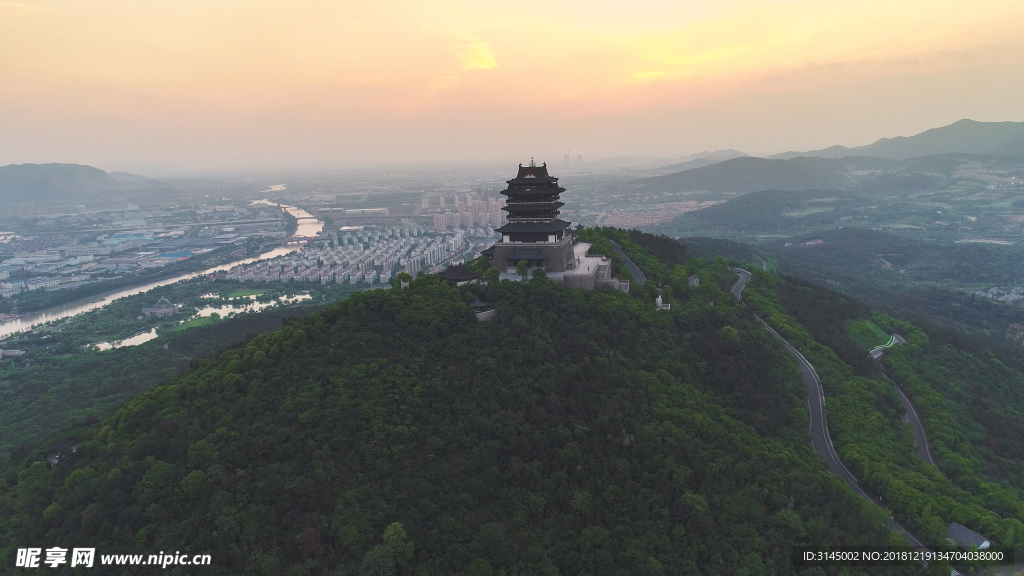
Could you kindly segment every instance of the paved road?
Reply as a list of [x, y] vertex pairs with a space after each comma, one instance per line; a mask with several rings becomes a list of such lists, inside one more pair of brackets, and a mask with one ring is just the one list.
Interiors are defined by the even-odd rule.
[[[824, 461], [829, 472], [840, 477], [856, 492], [876, 505], [881, 505], [859, 483], [857, 479], [843, 464], [833, 446], [828, 429], [823, 390], [820, 380], [813, 367], [799, 351], [789, 343], [776, 331], [759, 317], [755, 315], [758, 321], [775, 337], [781, 341], [789, 353], [797, 359], [807, 391], [810, 416], [810, 430], [813, 448]], [[891, 517], [887, 524], [889, 529], [900, 533], [910, 546], [916, 549], [928, 549], [923, 543]], [[738, 301], [743, 289], [751, 277], [751, 273], [742, 269], [734, 268], [739, 278], [730, 291]]]
[[[915, 446], [918, 456], [937, 469], [938, 467], [930, 451], [925, 429], [911, 401], [902, 388], [885, 375], [886, 379], [892, 383], [899, 395], [901, 404], [905, 411], [905, 422], [911, 425], [915, 441]], [[873, 358], [878, 359], [888, 347], [905, 344], [906, 340], [898, 334], [894, 333], [887, 344], [875, 348], [869, 353]]]
[[883, 345], [877, 346], [870, 351], [869, 354], [872, 358], [877, 359], [881, 357], [886, 349], [898, 344], [902, 345], [906, 343], [905, 339], [901, 336], [895, 333], [893, 333], [887, 343]]
[[642, 286], [645, 282], [645, 276], [638, 266], [627, 256], [619, 244], [612, 240], [609, 241], [616, 253], [624, 259], [629, 270], [637, 284]]
[[744, 287], [751, 277], [751, 273], [745, 270], [738, 268], [731, 269], [739, 275], [737, 282], [731, 287], [731, 292], [735, 299], [741, 300], [741, 294]]
[[906, 419], [912, 428], [915, 440], [915, 447], [919, 456], [931, 465], [937, 469], [937, 464], [931, 454], [926, 435], [925, 429], [914, 407], [909, 398], [900, 387], [894, 381], [893, 384], [900, 397], [900, 401], [906, 413]]

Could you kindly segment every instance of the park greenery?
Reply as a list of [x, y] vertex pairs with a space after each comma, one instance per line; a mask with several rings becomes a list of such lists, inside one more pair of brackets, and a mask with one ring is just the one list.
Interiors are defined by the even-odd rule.
[[847, 330], [855, 345], [862, 350], [869, 351], [875, 347], [885, 345], [890, 341], [891, 335], [885, 333], [882, 329], [869, 319], [852, 320], [847, 326]]

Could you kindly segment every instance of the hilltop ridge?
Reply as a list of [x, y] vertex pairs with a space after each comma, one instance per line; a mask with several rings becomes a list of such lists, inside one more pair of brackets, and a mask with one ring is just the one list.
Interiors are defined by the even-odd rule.
[[13, 164], [0, 167], [0, 200], [9, 203], [68, 203], [94, 199], [104, 192], [135, 190], [163, 186], [161, 182], [122, 172], [109, 173], [87, 165], [52, 163], [48, 164]]
[[769, 157], [775, 159], [789, 159], [799, 157], [841, 158], [845, 156], [870, 156], [898, 160], [934, 155], [956, 153], [981, 154], [1004, 154], [1017, 155], [1024, 154], [1024, 122], [982, 122], [964, 119], [946, 126], [930, 129], [915, 135], [903, 137], [882, 138], [869, 145], [850, 147], [837, 145], [822, 149], [803, 152], [786, 152]]

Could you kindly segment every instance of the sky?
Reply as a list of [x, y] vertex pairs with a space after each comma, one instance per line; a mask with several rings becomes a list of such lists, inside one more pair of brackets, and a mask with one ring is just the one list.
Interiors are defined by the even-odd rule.
[[704, 150], [734, 148], [756, 155], [837, 145], [864, 145], [884, 136], [909, 135], [966, 118], [985, 121], [1024, 120], [1024, 5], [1018, 0], [831, 0], [827, 1], [555, 0], [536, 1], [392, 0], [0, 0], [0, 163], [69, 162], [97, 165], [155, 163], [206, 170], [516, 161], [532, 156], [559, 162], [565, 153], [591, 160], [614, 156], [672, 158]]

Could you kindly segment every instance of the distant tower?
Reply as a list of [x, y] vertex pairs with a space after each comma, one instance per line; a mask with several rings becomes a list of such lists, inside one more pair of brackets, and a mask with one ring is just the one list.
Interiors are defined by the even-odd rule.
[[577, 157], [577, 164], [579, 164], [583, 162], [583, 158], [582, 154], [578, 154]]
[[572, 267], [575, 261], [571, 235], [564, 233], [570, 224], [558, 218], [563, 203], [559, 201], [559, 194], [565, 190], [557, 184], [559, 179], [549, 176], [546, 164], [539, 167], [532, 160], [528, 167], [520, 165], [517, 176], [508, 182], [508, 188], [502, 192], [508, 199], [504, 210], [508, 215], [508, 224], [496, 230], [503, 238], [493, 246], [492, 266], [499, 269], [514, 269], [519, 261], [527, 261], [531, 266], [542, 268], [548, 272], [562, 272]]
[[568, 165], [569, 164], [571, 163], [571, 158], [569, 153], [566, 153], [564, 156], [564, 163]]

